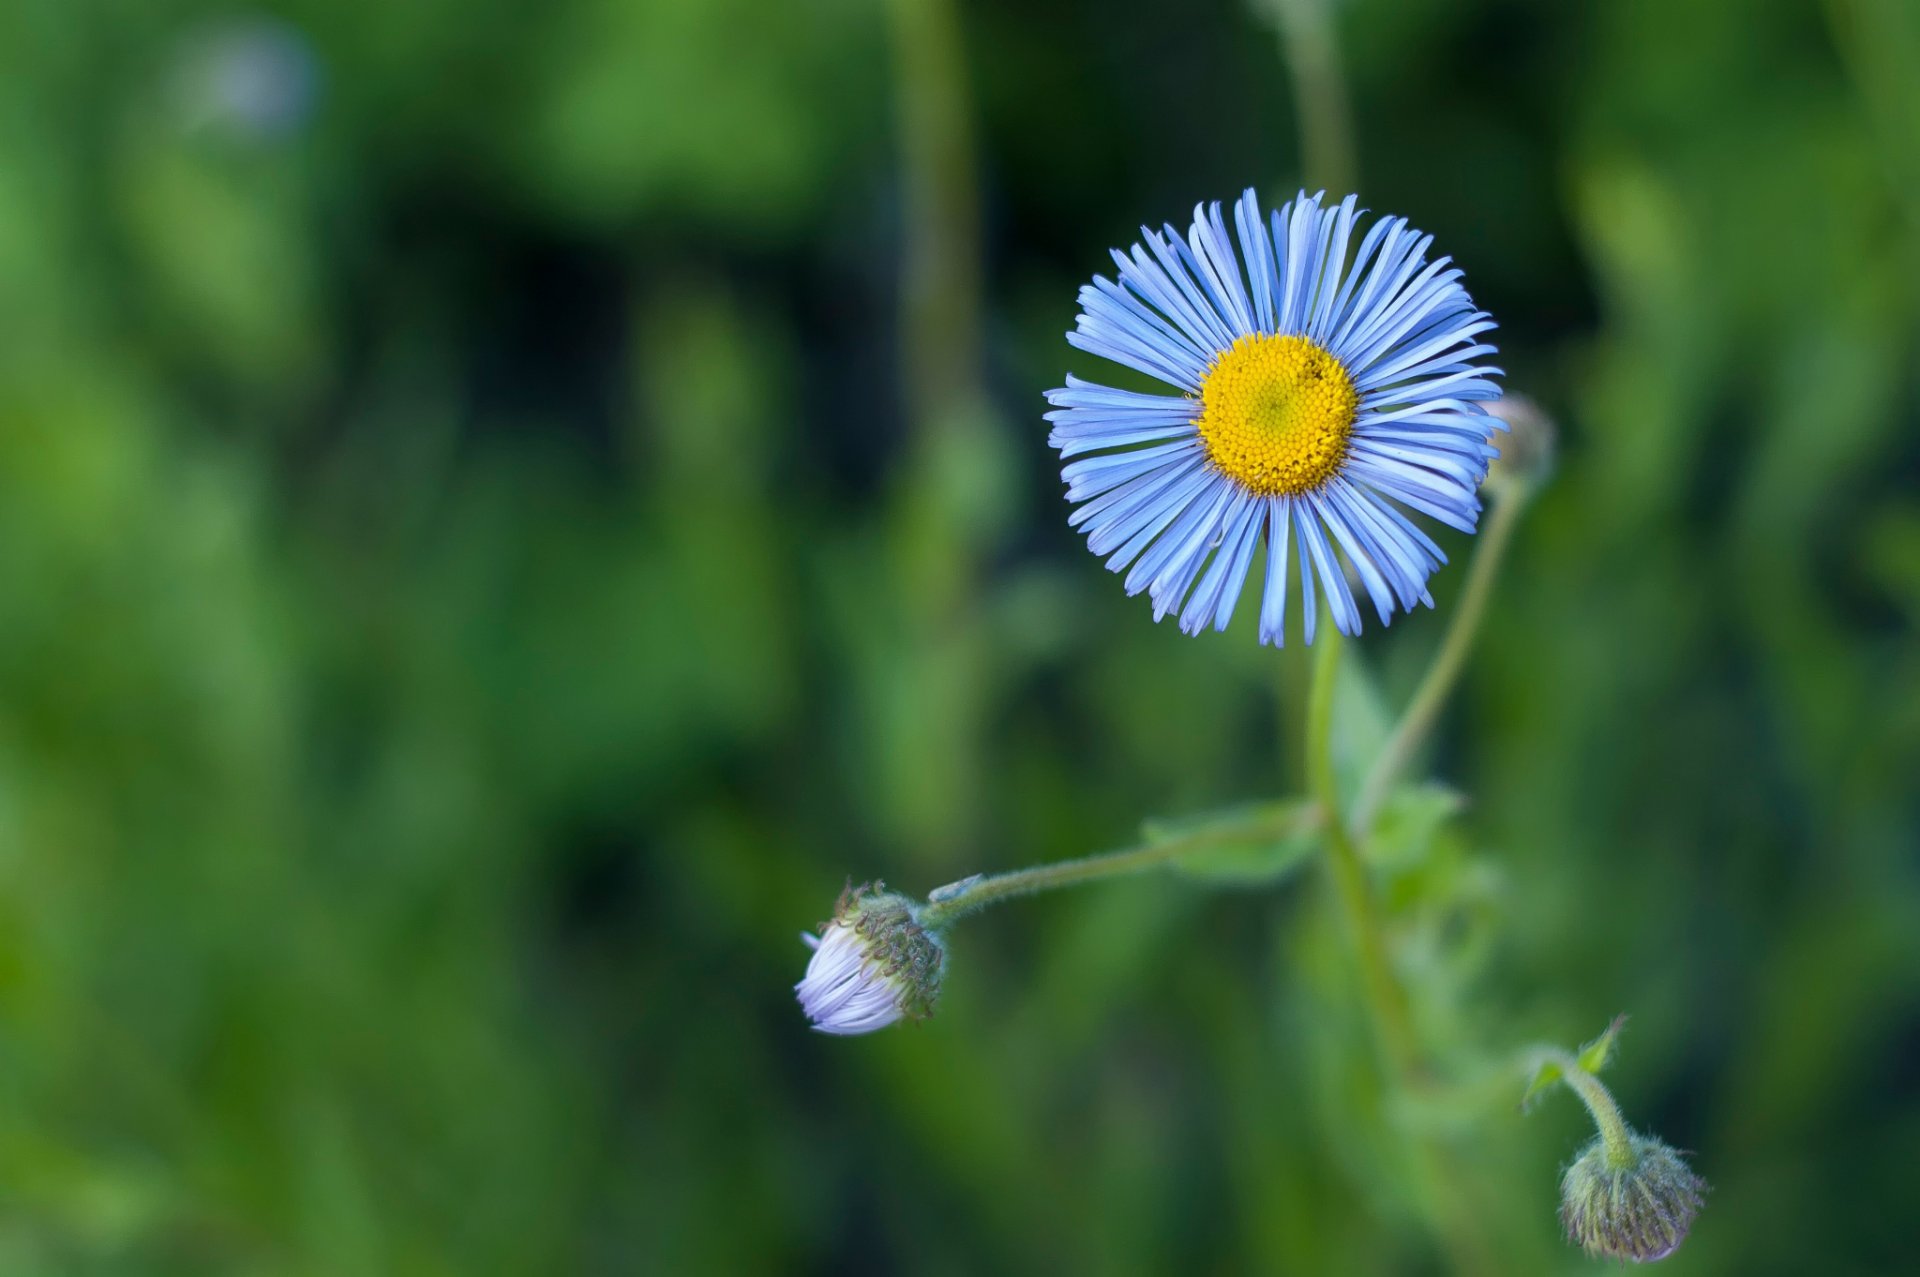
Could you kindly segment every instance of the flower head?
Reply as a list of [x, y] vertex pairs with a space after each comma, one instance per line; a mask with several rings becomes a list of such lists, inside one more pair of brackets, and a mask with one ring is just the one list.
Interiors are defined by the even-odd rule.
[[1706, 1183], [1691, 1171], [1681, 1154], [1655, 1138], [1632, 1132], [1628, 1141], [1631, 1157], [1610, 1158], [1605, 1140], [1596, 1138], [1567, 1169], [1563, 1177], [1561, 1219], [1568, 1237], [1592, 1256], [1649, 1263], [1669, 1256], [1681, 1245], [1702, 1205]]
[[854, 1035], [878, 1030], [905, 1018], [923, 1018], [931, 1013], [944, 970], [945, 952], [937, 935], [919, 925], [914, 905], [905, 897], [885, 891], [883, 883], [847, 889], [841, 896], [832, 919], [821, 925], [819, 938], [803, 934], [802, 940], [815, 949], [803, 979], [794, 987], [804, 1011], [818, 1031], [839, 1035]]
[[1109, 388], [1073, 377], [1049, 394], [1052, 444], [1068, 462], [1063, 470], [1076, 524], [1132, 593], [1149, 592], [1157, 619], [1178, 612], [1184, 632], [1227, 626], [1259, 545], [1267, 546], [1260, 641], [1284, 642], [1290, 555], [1297, 553], [1304, 639], [1313, 641], [1317, 588], [1325, 591], [1337, 629], [1357, 634], [1362, 618], [1340, 562], [1344, 557], [1385, 625], [1397, 610], [1432, 601], [1425, 582], [1446, 556], [1405, 514], [1409, 509], [1470, 533], [1481, 509], [1476, 492], [1492, 456], [1491, 433], [1502, 426], [1480, 404], [1498, 399], [1497, 370], [1474, 362], [1495, 349], [1476, 340], [1495, 325], [1474, 306], [1447, 258], [1426, 261], [1431, 240], [1395, 217], [1374, 222], [1348, 260], [1360, 215], [1351, 196], [1331, 209], [1303, 193], [1264, 222], [1251, 189], [1234, 205], [1238, 257], [1218, 205], [1197, 208], [1189, 235], [1141, 230], [1146, 246], [1115, 254], [1118, 281], [1097, 277], [1082, 290], [1073, 345], [1154, 377], [1181, 392], [1169, 396]]

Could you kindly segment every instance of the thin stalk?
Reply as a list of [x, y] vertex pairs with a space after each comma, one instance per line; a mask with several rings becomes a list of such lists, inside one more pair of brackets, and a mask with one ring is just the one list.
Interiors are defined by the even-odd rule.
[[918, 922], [935, 929], [1002, 900], [1102, 879], [1128, 875], [1171, 864], [1181, 857], [1253, 837], [1280, 837], [1307, 832], [1323, 821], [1319, 810], [1291, 808], [1236, 824], [1215, 826], [1161, 842], [988, 876], [976, 876], [933, 892], [928, 903], [919, 909]]
[[1331, 748], [1334, 690], [1343, 638], [1329, 623], [1317, 640], [1313, 680], [1308, 707], [1306, 751], [1309, 789], [1328, 816], [1325, 835], [1327, 863], [1360, 962], [1362, 978], [1378, 1041], [1397, 1081], [1404, 1083], [1416, 1078], [1419, 1066], [1417, 1045], [1404, 993], [1394, 978], [1370, 884], [1356, 846], [1341, 818]]
[[1347, 826], [1357, 837], [1365, 835], [1391, 787], [1427, 737], [1464, 667], [1516, 525], [1529, 494], [1526, 484], [1514, 483], [1503, 488], [1495, 500], [1493, 512], [1478, 541], [1462, 594], [1452, 612], [1446, 633], [1426, 673], [1361, 786]]

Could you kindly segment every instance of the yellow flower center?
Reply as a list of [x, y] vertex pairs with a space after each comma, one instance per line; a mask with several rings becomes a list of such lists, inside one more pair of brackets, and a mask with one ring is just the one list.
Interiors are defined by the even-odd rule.
[[1344, 459], [1359, 400], [1348, 370], [1332, 355], [1307, 338], [1296, 335], [1253, 334], [1242, 337], [1215, 359], [1201, 386], [1202, 414], [1195, 423], [1213, 466], [1256, 495], [1296, 495], [1316, 489], [1336, 473]]

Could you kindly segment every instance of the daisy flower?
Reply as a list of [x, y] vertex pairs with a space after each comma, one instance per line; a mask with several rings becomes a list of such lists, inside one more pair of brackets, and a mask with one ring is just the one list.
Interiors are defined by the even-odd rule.
[[1198, 208], [1184, 240], [1171, 225], [1115, 257], [1118, 281], [1097, 277], [1079, 292], [1080, 311], [1070, 344], [1163, 381], [1179, 393], [1155, 394], [1107, 387], [1073, 377], [1049, 395], [1050, 443], [1063, 457], [1071, 519], [1132, 594], [1148, 592], [1156, 620], [1175, 612], [1186, 633], [1227, 626], [1260, 545], [1266, 546], [1259, 640], [1283, 644], [1292, 561], [1297, 561], [1303, 637], [1312, 643], [1319, 591], [1341, 633], [1358, 634], [1362, 623], [1348, 569], [1387, 625], [1396, 611], [1432, 601], [1426, 581], [1446, 557], [1409, 511], [1471, 533], [1481, 507], [1476, 492], [1492, 457], [1491, 431], [1505, 427], [1481, 405], [1499, 398], [1495, 369], [1475, 362], [1496, 349], [1477, 339], [1496, 325], [1472, 303], [1448, 257], [1426, 260], [1431, 240], [1397, 217], [1376, 220], [1348, 258], [1361, 216], [1351, 196], [1334, 208], [1302, 193], [1264, 221], [1252, 190], [1233, 206], [1238, 256], [1218, 204]]

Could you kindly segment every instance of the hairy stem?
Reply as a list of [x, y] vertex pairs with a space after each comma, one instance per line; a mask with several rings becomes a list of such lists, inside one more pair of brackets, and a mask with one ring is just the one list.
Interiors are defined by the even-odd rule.
[[988, 876], [977, 876], [934, 891], [917, 916], [922, 925], [934, 929], [1005, 899], [1144, 871], [1173, 863], [1182, 857], [1252, 837], [1278, 838], [1309, 832], [1324, 821], [1319, 809], [1290, 807], [1252, 815], [1245, 822], [1219, 825], [1165, 841]]
[[1531, 1055], [1535, 1068], [1539, 1063], [1550, 1062], [1558, 1066], [1563, 1080], [1585, 1104], [1603, 1141], [1609, 1165], [1618, 1170], [1632, 1166], [1637, 1159], [1632, 1146], [1631, 1133], [1616, 1102], [1605, 1085], [1572, 1054], [1560, 1048], [1548, 1046], [1535, 1048]]

